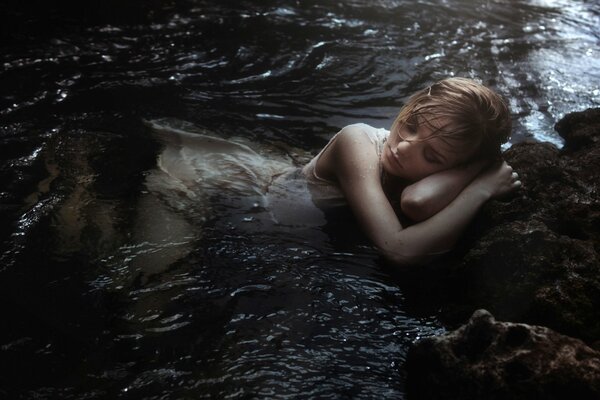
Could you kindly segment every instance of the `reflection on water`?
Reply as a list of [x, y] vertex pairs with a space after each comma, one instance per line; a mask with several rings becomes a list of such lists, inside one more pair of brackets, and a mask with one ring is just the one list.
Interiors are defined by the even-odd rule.
[[[289, 175], [272, 182], [273, 171], [291, 171], [303, 164], [343, 125], [359, 122], [388, 128], [401, 104], [413, 91], [434, 80], [453, 75], [480, 78], [510, 99], [515, 123], [514, 142], [530, 137], [561, 144], [551, 127], [565, 113], [600, 105], [598, 42], [600, 7], [595, 2], [524, 0], [511, 2], [429, 1], [265, 2], [227, 3], [195, 0], [184, 3], [131, 1], [116, 14], [111, 3], [57, 8], [14, 4], [4, 6], [0, 107], [2, 252], [0, 267], [0, 305], [4, 328], [0, 334], [0, 395], [46, 398], [189, 397], [403, 397], [403, 360], [410, 341], [444, 331], [437, 319], [438, 300], [417, 292], [409, 278], [392, 276], [359, 232], [346, 209], [325, 213], [313, 206], [300, 180]], [[256, 168], [231, 170], [231, 160], [207, 155], [197, 141], [205, 134], [237, 143], [240, 155], [252, 159]], [[173, 143], [143, 122], [158, 119], [169, 128], [190, 132]]]

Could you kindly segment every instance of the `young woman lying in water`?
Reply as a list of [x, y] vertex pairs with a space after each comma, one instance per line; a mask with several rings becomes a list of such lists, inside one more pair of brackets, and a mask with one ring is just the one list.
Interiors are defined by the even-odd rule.
[[[400, 112], [389, 132], [362, 124], [351, 125], [343, 128], [311, 162], [302, 169], [311, 188], [330, 197], [344, 196], [364, 231], [385, 257], [395, 264], [406, 265], [423, 263], [451, 249], [467, 225], [486, 201], [517, 189], [521, 184], [516, 173], [500, 156], [500, 147], [509, 137], [511, 130], [509, 110], [500, 96], [477, 82], [462, 78], [450, 78], [441, 81], [414, 94]], [[394, 209], [397, 199], [401, 199], [398, 212], [416, 222], [408, 227], [402, 224]]]

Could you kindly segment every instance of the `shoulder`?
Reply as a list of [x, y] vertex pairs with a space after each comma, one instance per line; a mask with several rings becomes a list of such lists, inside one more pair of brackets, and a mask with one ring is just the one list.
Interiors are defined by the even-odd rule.
[[341, 132], [350, 132], [359, 133], [366, 136], [369, 136], [378, 130], [377, 128], [372, 127], [372, 126], [365, 123], [354, 123], [356, 124], [351, 124], [346, 126], [342, 128]]
[[364, 146], [368, 141], [377, 152], [380, 153], [382, 147], [389, 135], [389, 131], [382, 128], [376, 128], [364, 123], [357, 123], [345, 127], [339, 132], [338, 136], [344, 136], [347, 141], [358, 141]]
[[340, 131], [335, 145], [334, 156], [336, 160], [335, 167], [340, 175], [351, 174], [358, 169], [365, 171], [378, 171], [379, 156], [373, 143], [372, 137], [368, 131], [376, 129], [364, 124], [353, 124], [345, 127]]
[[314, 164], [315, 172], [322, 178], [333, 181], [342, 179], [351, 176], [366, 176], [365, 172], [361, 173], [359, 171], [378, 171], [379, 156], [369, 134], [367, 132], [371, 129], [375, 129], [366, 124], [353, 124], [342, 128], [314, 160]]
[[347, 125], [339, 132], [337, 140], [343, 146], [353, 148], [359, 146], [364, 152], [364, 146], [370, 143], [373, 144], [377, 129], [367, 124], [361, 123], [356, 123], [358, 124]]
[[340, 162], [351, 161], [353, 165], [361, 161], [361, 164], [365, 162], [372, 164], [379, 162], [378, 145], [378, 140], [376, 134], [378, 130], [364, 123], [359, 123], [346, 126], [340, 131], [338, 135], [335, 152], [338, 157], [342, 158]]

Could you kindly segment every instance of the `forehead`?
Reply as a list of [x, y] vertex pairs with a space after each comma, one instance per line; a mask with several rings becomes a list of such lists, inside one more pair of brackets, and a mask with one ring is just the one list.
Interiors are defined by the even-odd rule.
[[432, 105], [425, 104], [415, 107], [410, 114], [408, 118], [411, 122], [416, 123], [420, 126], [428, 127], [433, 131], [441, 131], [448, 132], [452, 130], [452, 125], [454, 125], [454, 120], [447, 115], [444, 115], [443, 111]]

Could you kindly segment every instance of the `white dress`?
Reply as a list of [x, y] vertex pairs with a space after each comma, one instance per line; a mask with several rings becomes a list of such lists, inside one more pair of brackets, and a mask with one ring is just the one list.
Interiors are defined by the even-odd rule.
[[149, 173], [146, 179], [146, 187], [171, 207], [198, 218], [209, 218], [219, 212], [248, 217], [248, 212], [255, 212], [252, 217], [260, 218], [265, 212], [274, 223], [290, 225], [320, 225], [324, 223], [323, 214], [314, 205], [305, 177], [289, 156], [266, 151], [261, 154], [239, 139], [223, 139], [195, 131], [189, 127], [180, 128], [176, 122], [149, 121], [147, 125], [163, 145], [163, 149], [157, 159], [157, 168]]

